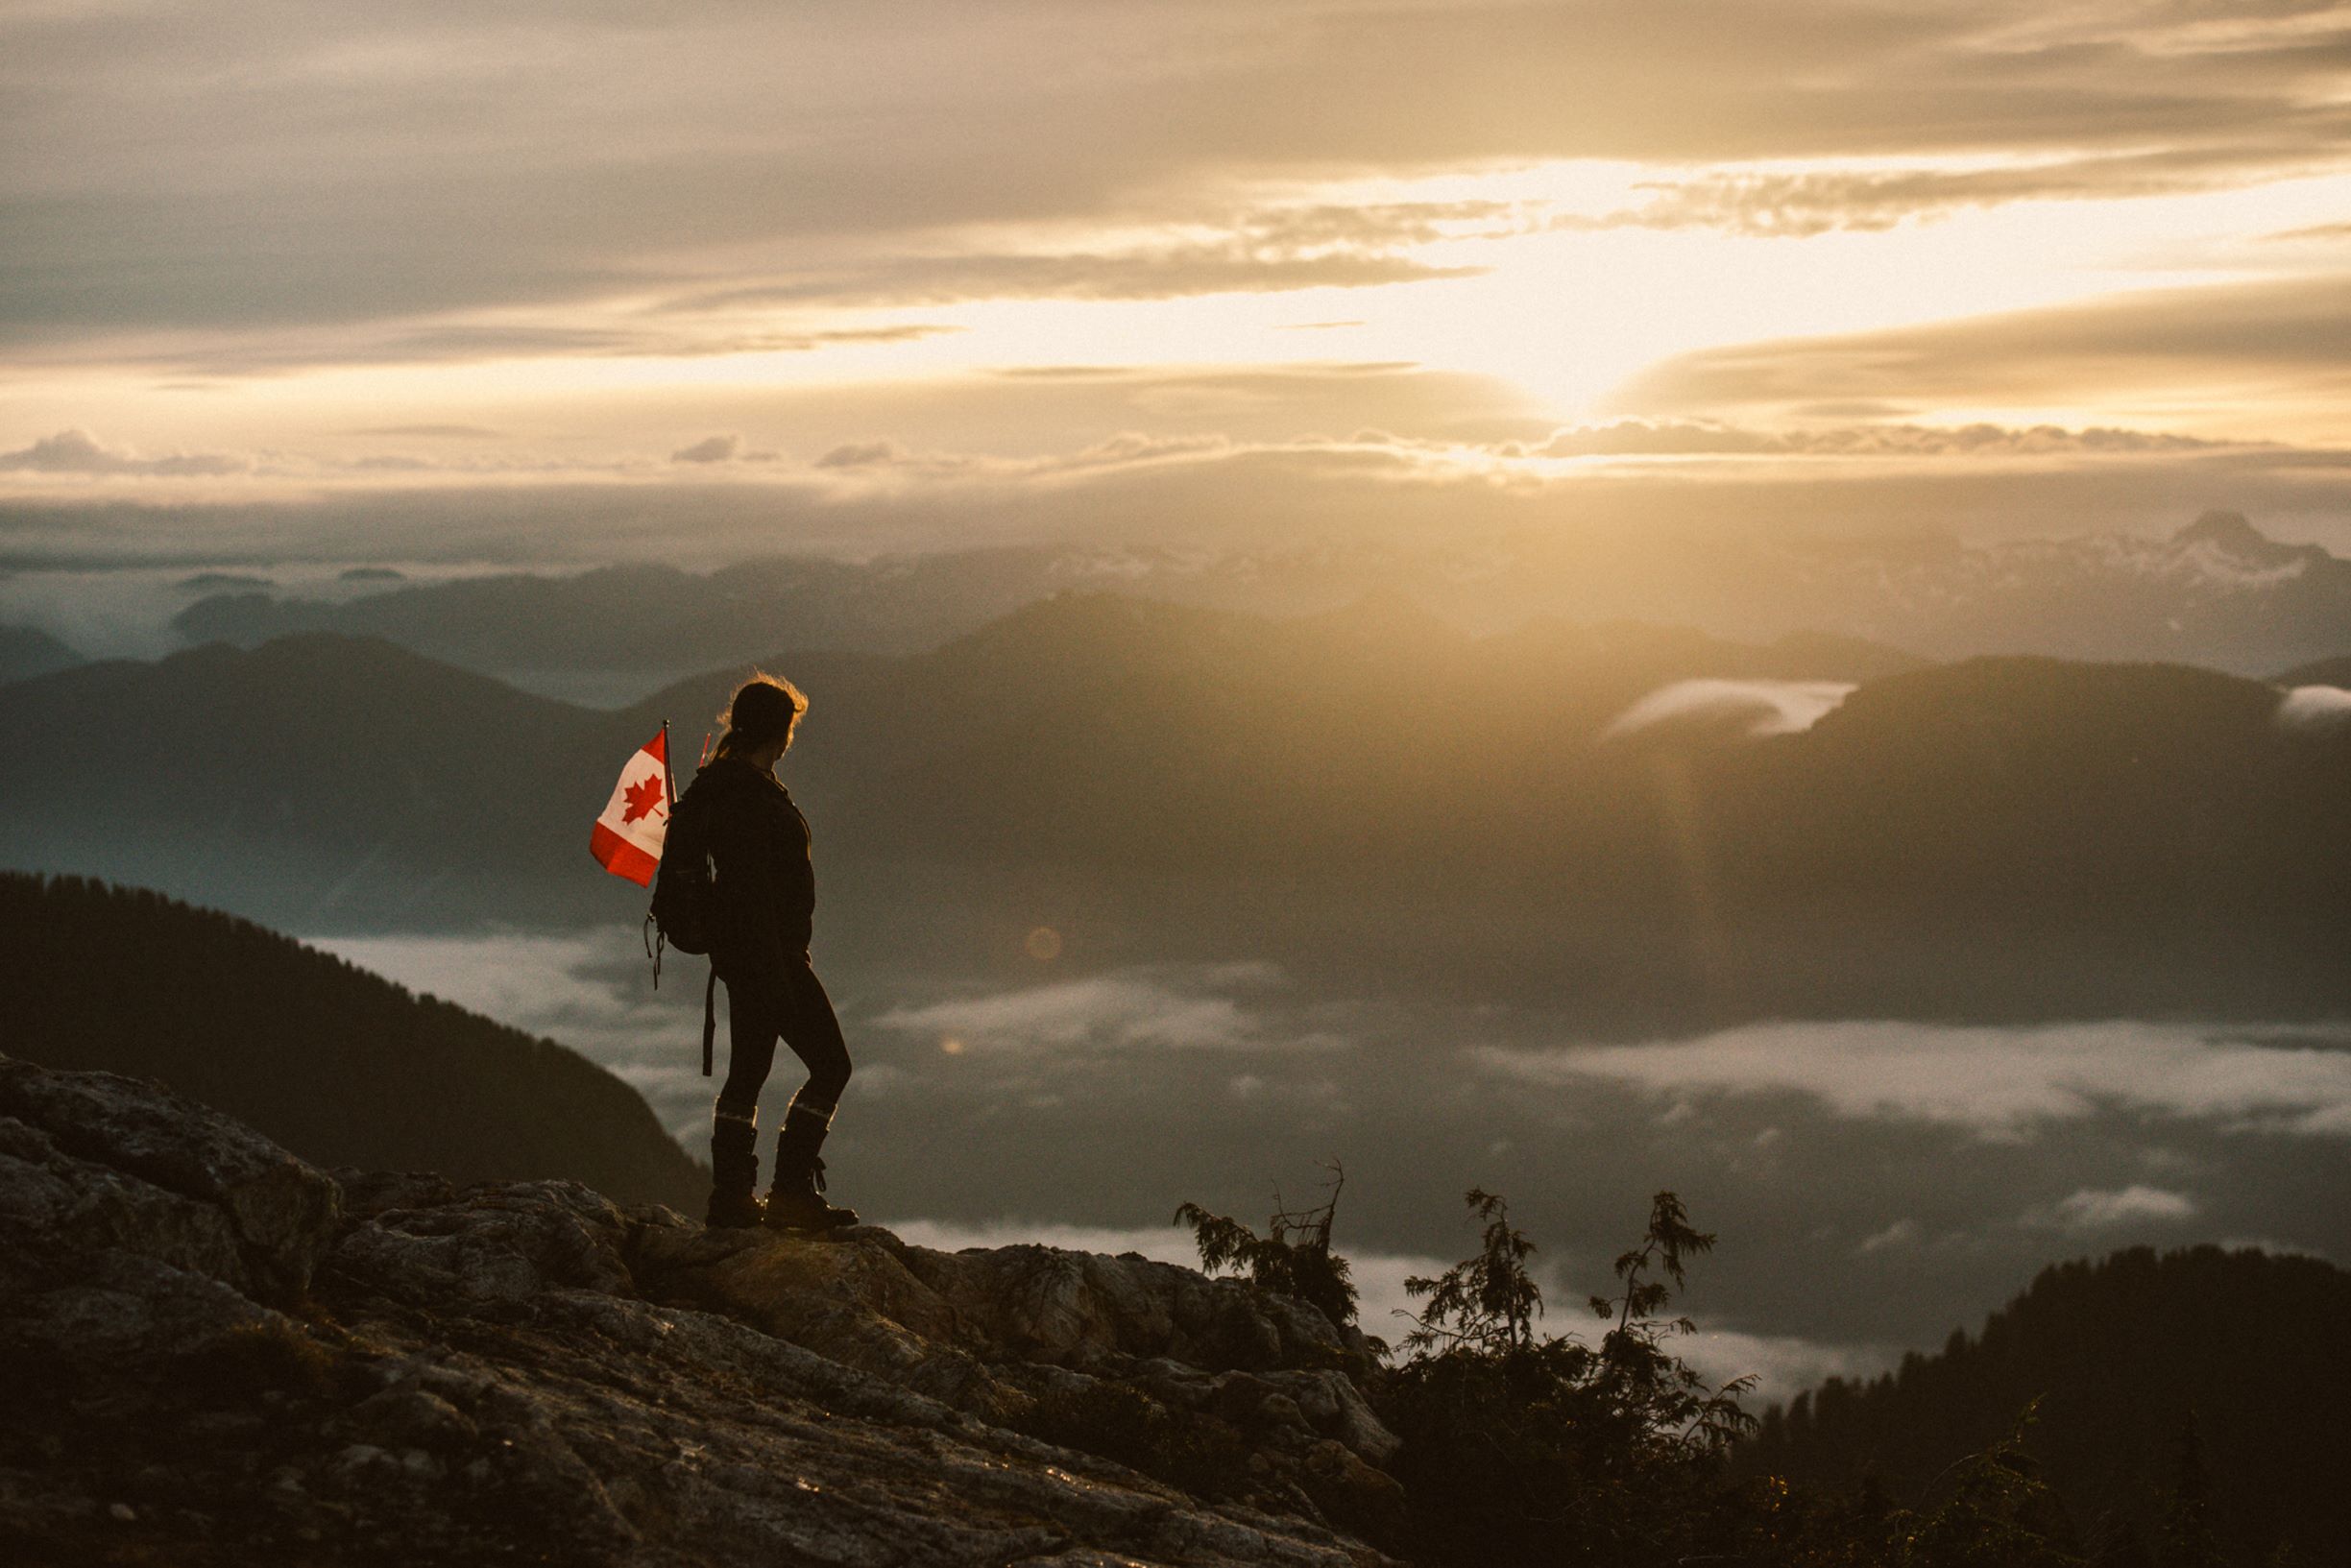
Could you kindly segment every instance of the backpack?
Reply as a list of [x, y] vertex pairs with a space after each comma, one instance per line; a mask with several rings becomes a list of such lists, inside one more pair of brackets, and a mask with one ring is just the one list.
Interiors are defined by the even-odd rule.
[[[717, 942], [718, 905], [712, 874], [707, 801], [698, 801], [691, 785], [672, 807], [644, 923], [645, 946], [654, 966], [654, 985], [658, 988], [664, 947], [693, 955], [709, 955]], [[713, 1076], [715, 963], [706, 982], [702, 1075]]]
[[691, 785], [671, 809], [647, 911], [648, 942], [655, 944], [657, 977], [659, 943], [691, 955], [709, 955], [715, 942], [717, 907], [711, 867], [707, 805]]

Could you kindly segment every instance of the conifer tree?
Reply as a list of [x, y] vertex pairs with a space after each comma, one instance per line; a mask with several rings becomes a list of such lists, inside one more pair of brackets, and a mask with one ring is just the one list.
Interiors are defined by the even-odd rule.
[[2210, 1525], [2210, 1481], [2197, 1424], [2192, 1411], [2184, 1425], [2172, 1479], [2163, 1494], [2155, 1559], [2156, 1568], [2221, 1568], [2223, 1561]]

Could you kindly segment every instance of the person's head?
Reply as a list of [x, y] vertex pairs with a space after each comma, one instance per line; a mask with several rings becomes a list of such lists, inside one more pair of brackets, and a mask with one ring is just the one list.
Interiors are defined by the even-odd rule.
[[726, 711], [717, 716], [726, 727], [714, 757], [737, 756], [746, 758], [774, 747], [779, 754], [789, 745], [796, 723], [809, 707], [806, 696], [788, 680], [755, 670], [754, 676], [736, 691]]

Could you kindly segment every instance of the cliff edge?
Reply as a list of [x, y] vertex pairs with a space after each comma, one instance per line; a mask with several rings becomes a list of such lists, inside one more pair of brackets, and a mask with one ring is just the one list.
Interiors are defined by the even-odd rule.
[[825, 1242], [703, 1228], [656, 1204], [624, 1208], [573, 1182], [451, 1184], [434, 1175], [326, 1171], [158, 1083], [0, 1058], [0, 1380], [13, 1408], [0, 1429], [0, 1556], [18, 1563], [555, 1562], [570, 1564], [1379, 1564], [1401, 1521], [1402, 1493], [1382, 1468], [1398, 1447], [1363, 1397], [1361, 1339], [1291, 1299], [1165, 1264], [1026, 1246], [937, 1253], [869, 1225]]

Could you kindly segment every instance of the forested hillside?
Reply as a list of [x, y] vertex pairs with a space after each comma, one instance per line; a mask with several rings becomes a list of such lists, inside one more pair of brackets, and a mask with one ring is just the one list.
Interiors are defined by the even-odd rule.
[[2233, 1561], [2259, 1562], [2287, 1541], [2310, 1563], [2351, 1561], [2351, 1493], [2342, 1484], [2351, 1449], [2351, 1274], [2316, 1259], [2204, 1246], [2158, 1255], [2147, 1247], [2050, 1266], [1975, 1336], [1956, 1331], [1937, 1356], [1909, 1355], [1898, 1370], [1864, 1385], [1835, 1380], [1768, 1414], [1741, 1457], [1745, 1466], [1820, 1484], [1876, 1481], [1896, 1504], [1914, 1505], [1962, 1458], [1991, 1444], [2038, 1400], [2025, 1449], [2041, 1460], [2088, 1544], [2114, 1550], [2126, 1528], [2151, 1543], [2179, 1503], [2191, 1429], [2208, 1486], [2211, 1529]]
[[706, 1178], [630, 1086], [563, 1047], [407, 990], [261, 927], [147, 892], [81, 880], [0, 873], [0, 994], [8, 997], [8, 1053], [49, 1066], [157, 1076], [191, 1097], [248, 1122], [318, 1165], [437, 1171], [454, 1180], [573, 1177], [622, 1198], [698, 1206]]

